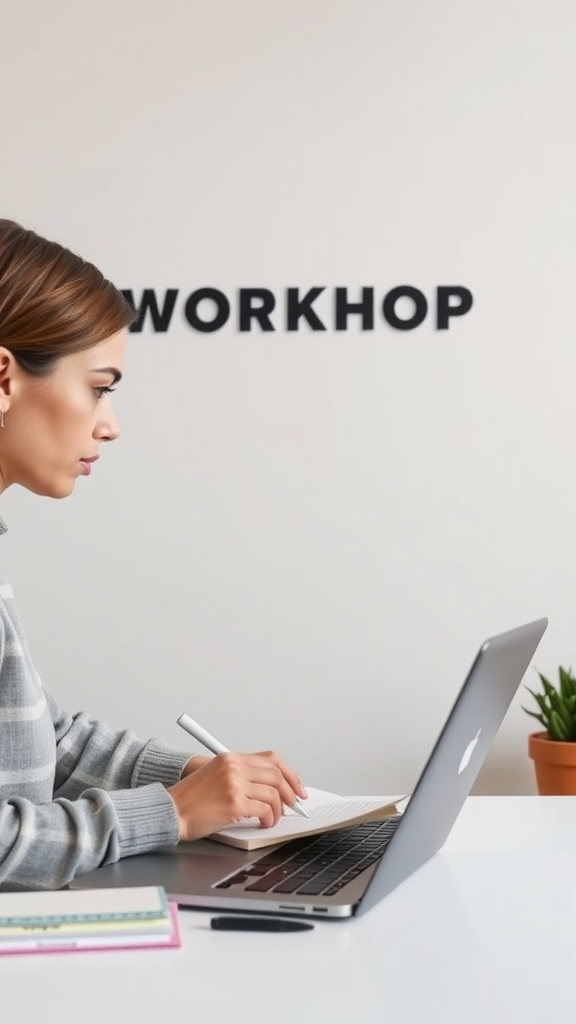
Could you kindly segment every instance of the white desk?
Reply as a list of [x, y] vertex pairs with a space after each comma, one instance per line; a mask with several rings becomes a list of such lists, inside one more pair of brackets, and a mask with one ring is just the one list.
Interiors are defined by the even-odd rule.
[[183, 946], [181, 950], [62, 954], [0, 959], [1, 1018], [12, 1024], [155, 1024], [168, 1021], [214, 1024], [348, 1024], [368, 1013], [381, 1024], [543, 1024], [549, 1020], [573, 1019], [575, 1002], [573, 976], [576, 959], [576, 798], [478, 797], [468, 800], [443, 851], [362, 919], [317, 922], [315, 930], [296, 934], [222, 933], [209, 931], [209, 914], [182, 910]]

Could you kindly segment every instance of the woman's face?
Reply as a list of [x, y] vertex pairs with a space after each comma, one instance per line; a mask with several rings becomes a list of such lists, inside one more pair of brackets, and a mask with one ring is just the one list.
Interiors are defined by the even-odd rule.
[[5, 349], [0, 350], [0, 395], [4, 408], [4, 427], [0, 429], [0, 490], [16, 482], [36, 494], [59, 498], [67, 496], [72, 492], [79, 477], [89, 475], [94, 461], [98, 458], [101, 442], [115, 440], [119, 432], [109, 393], [121, 376], [124, 358], [125, 335], [123, 331], [88, 349], [62, 357], [48, 377], [34, 377], [24, 372]]

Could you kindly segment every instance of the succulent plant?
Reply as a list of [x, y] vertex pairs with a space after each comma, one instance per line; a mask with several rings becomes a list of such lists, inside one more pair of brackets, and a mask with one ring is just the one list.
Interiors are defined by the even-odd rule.
[[566, 670], [561, 665], [558, 670], [559, 678], [558, 686], [554, 686], [545, 676], [538, 672], [543, 692], [538, 693], [528, 687], [525, 687], [533, 697], [539, 708], [539, 712], [523, 708], [528, 714], [540, 721], [551, 740], [563, 742], [576, 742], [576, 678], [573, 674], [571, 669]]

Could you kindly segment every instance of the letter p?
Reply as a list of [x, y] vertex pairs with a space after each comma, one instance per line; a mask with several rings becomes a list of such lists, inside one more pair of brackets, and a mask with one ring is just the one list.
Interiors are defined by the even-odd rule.
[[[437, 329], [448, 329], [450, 317], [465, 315], [472, 307], [473, 301], [473, 297], [471, 291], [465, 287], [457, 286], [439, 286], [437, 289]], [[451, 302], [452, 297], [460, 301], [455, 302]]]

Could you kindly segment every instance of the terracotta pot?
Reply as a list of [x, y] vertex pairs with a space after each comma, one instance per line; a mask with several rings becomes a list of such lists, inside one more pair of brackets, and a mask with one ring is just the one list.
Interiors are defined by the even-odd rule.
[[551, 740], [546, 731], [530, 734], [528, 738], [529, 755], [534, 761], [535, 771], [538, 790], [540, 795], [576, 795], [576, 742], [563, 742]]

